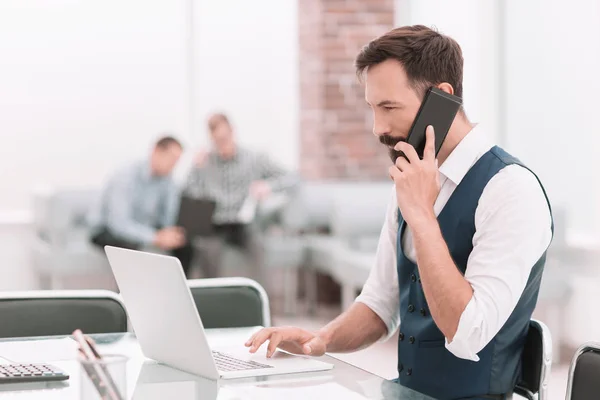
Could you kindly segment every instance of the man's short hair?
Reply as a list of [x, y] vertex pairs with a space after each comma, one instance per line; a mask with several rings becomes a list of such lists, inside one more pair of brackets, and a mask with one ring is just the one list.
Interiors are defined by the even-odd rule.
[[230, 125], [230, 123], [228, 117], [223, 113], [215, 113], [210, 116], [208, 120], [208, 126], [210, 133], [214, 132], [217, 127], [222, 123], [227, 123], [225, 124]]
[[155, 147], [164, 150], [168, 148], [173, 145], [177, 145], [180, 149], [184, 149], [180, 141], [174, 137], [169, 135], [168, 136], [164, 136], [159, 139], [156, 143]]
[[391, 59], [397, 60], [403, 66], [410, 84], [414, 90], [423, 95], [428, 87], [446, 82], [453, 86], [455, 96], [462, 97], [463, 87], [463, 56], [459, 44], [453, 39], [423, 25], [415, 25], [400, 27], [392, 30], [380, 37], [373, 40], [362, 49], [355, 60], [356, 73], [360, 78], [364, 71], [370, 67]]

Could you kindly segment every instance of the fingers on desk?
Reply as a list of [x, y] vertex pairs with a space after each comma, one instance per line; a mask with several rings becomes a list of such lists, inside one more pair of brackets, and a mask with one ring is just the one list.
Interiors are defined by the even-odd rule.
[[273, 354], [281, 342], [283, 338], [282, 334], [278, 332], [274, 332], [271, 336], [270, 338], [270, 342], [267, 349], [267, 358], [270, 358]]
[[252, 353], [256, 352], [261, 345], [270, 337], [273, 332], [274, 331], [270, 328], [265, 328], [267, 329], [263, 329], [255, 334], [250, 340], [251, 344], [250, 352]]
[[250, 347], [254, 342], [259, 334], [263, 333], [263, 332], [268, 330], [269, 331], [272, 329], [270, 328], [264, 328], [254, 333], [248, 340], [245, 344], [246, 347]]

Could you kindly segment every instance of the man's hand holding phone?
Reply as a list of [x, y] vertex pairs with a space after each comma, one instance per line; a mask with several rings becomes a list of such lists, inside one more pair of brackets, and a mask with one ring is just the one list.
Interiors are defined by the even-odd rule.
[[435, 135], [433, 126], [429, 125], [426, 130], [426, 142], [422, 159], [421, 160], [414, 147], [406, 142], [396, 143], [395, 150], [403, 152], [406, 157], [398, 157], [394, 165], [389, 168], [390, 175], [395, 183], [398, 206], [405, 221], [413, 229], [420, 224], [436, 219], [433, 207], [440, 190], [439, 175], [435, 146]]

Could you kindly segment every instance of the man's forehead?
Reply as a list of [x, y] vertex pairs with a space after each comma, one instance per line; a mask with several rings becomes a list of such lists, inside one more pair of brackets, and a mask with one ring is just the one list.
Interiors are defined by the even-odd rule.
[[181, 154], [183, 150], [180, 146], [173, 144], [172, 145], [168, 147], [167, 151], [172, 155], [177, 155]]
[[365, 97], [367, 102], [371, 104], [376, 104], [382, 101], [391, 101], [398, 100], [399, 97], [404, 97], [411, 89], [407, 82], [405, 74], [402, 69], [392, 68], [380, 68], [382, 65], [376, 65], [366, 72], [365, 77]]

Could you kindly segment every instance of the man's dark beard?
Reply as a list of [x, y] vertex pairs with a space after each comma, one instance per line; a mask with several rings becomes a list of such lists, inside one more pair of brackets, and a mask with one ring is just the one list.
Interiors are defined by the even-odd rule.
[[388, 147], [388, 152], [391, 159], [395, 164], [397, 158], [404, 155], [404, 153], [400, 151], [394, 150], [393, 146], [394, 146], [398, 143], [407, 141], [405, 138], [393, 137], [389, 135], [382, 135], [378, 138], [382, 144], [386, 146], [391, 146], [393, 147]]

